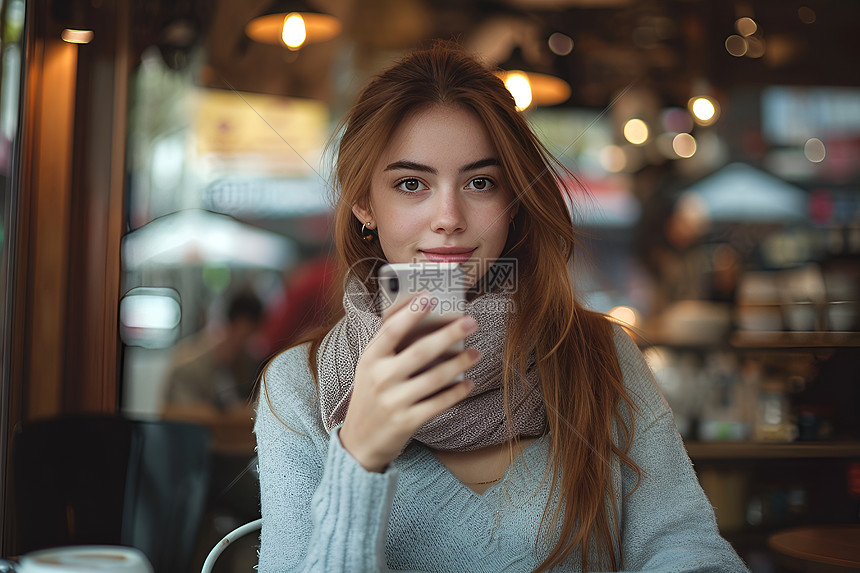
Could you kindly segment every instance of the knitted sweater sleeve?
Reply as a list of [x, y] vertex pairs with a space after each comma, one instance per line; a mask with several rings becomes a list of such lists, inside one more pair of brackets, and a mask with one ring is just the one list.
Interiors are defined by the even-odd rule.
[[629, 454], [642, 471], [641, 480], [633, 470], [622, 464], [622, 488], [621, 513], [623, 562], [622, 569], [629, 571], [735, 573], [749, 570], [728, 542], [720, 536], [713, 509], [701, 487], [674, 423], [672, 412], [657, 388], [650, 369], [636, 346], [620, 328], [616, 327], [616, 347], [627, 387], [636, 404], [634, 440]]
[[284, 352], [271, 362], [264, 372], [255, 426], [260, 480], [262, 524], [258, 570], [262, 573], [293, 571], [310, 572], [368, 572], [387, 571], [384, 550], [388, 520], [397, 478], [396, 469], [379, 474], [365, 471], [341, 446], [336, 430], [329, 436], [321, 425], [314, 384], [307, 367], [307, 348], [299, 347]]

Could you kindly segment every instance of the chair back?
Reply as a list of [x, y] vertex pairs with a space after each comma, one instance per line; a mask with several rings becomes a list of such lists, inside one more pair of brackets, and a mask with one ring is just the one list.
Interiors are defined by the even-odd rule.
[[23, 422], [17, 427], [14, 439], [14, 509], [17, 525], [17, 555], [40, 549], [68, 545], [120, 544], [126, 484], [133, 432], [133, 423], [122, 418], [81, 416]]
[[63, 417], [22, 423], [16, 430], [14, 445], [14, 489], [16, 530], [18, 534], [16, 553], [23, 554], [39, 549], [70, 545], [122, 545], [136, 547], [147, 556], [156, 573], [186, 573], [191, 563], [198, 530], [205, 509], [210, 477], [209, 431], [204, 427], [177, 421], [133, 421], [119, 416], [64, 416]]
[[135, 439], [133, 448], [141, 448], [132, 458], [136, 462], [130, 465], [123, 528], [123, 544], [136, 547], [146, 554], [156, 572], [187, 572], [193, 555], [199, 526], [205, 510], [210, 478], [210, 432], [202, 426], [178, 421], [144, 421], [135, 423]]
[[234, 544], [236, 540], [250, 533], [261, 530], [262, 526], [262, 517], [240, 526], [229, 533], [211, 549], [205, 560], [200, 573], [212, 573], [216, 563], [221, 554], [229, 547]]

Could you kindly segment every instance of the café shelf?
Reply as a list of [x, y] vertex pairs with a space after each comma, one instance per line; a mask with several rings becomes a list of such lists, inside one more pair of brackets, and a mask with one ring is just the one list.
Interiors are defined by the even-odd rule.
[[709, 442], [691, 441], [685, 443], [689, 456], [695, 461], [706, 460], [770, 459], [812, 459], [841, 458], [845, 459], [860, 458], [860, 442], [791, 442], [787, 443], [769, 442], [735, 441], [717, 441]]
[[[860, 459], [860, 441], [803, 441], [797, 442], [735, 441], [726, 440], [704, 441], [691, 440], [684, 443], [693, 462], [704, 461], [719, 462], [723, 460], [765, 460], [838, 459], [847, 460]], [[860, 331], [767, 331], [735, 330], [728, 335], [729, 346], [737, 351], [748, 351], [777, 352], [791, 350], [816, 354], [820, 351], [827, 351], [827, 357], [831, 350], [860, 348]], [[680, 344], [676, 341], [652, 340], [648, 341], [652, 345], [666, 344], [676, 350], [706, 352], [712, 349], [727, 348], [719, 344]]]
[[732, 333], [729, 340], [732, 346], [741, 349], [792, 349], [843, 348], [860, 347], [860, 332], [854, 331], [747, 331], [739, 330]]

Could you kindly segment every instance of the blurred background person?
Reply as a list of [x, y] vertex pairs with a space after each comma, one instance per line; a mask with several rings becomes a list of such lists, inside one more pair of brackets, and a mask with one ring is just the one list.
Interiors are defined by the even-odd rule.
[[333, 283], [335, 272], [335, 263], [326, 245], [325, 250], [309, 257], [286, 274], [284, 282], [283, 292], [279, 299], [273, 303], [263, 322], [261, 329], [261, 345], [264, 355], [270, 356], [291, 345], [303, 335], [324, 323], [333, 313], [332, 303]]
[[226, 323], [221, 327], [203, 329], [197, 334], [182, 341], [177, 347], [168, 371], [165, 391], [163, 415], [167, 418], [189, 418], [205, 422], [209, 418], [237, 414], [241, 416], [250, 412], [249, 401], [261, 363], [260, 355], [251, 349], [251, 343], [263, 320], [263, 304], [251, 290], [244, 290], [234, 294], [229, 300], [226, 313]]

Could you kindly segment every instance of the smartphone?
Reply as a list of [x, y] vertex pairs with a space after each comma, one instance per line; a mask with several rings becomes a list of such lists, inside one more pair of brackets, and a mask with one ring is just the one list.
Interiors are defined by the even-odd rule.
[[[429, 301], [433, 306], [404, 338], [396, 348], [397, 353], [417, 340], [463, 316], [465, 312], [465, 297], [467, 278], [458, 263], [415, 262], [417, 263], [386, 264], [381, 267], [378, 274], [380, 293], [381, 314], [384, 320], [392, 313], [407, 304], [422, 306]], [[437, 359], [415, 373], [416, 375], [465, 350], [463, 340], [453, 344]], [[464, 376], [460, 375], [456, 380], [462, 380]], [[420, 292], [421, 296], [414, 298]]]

